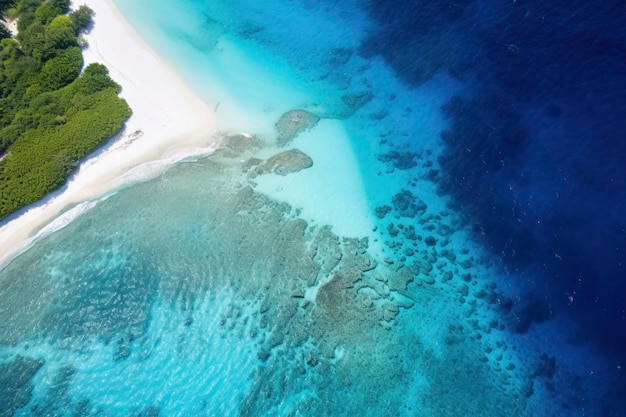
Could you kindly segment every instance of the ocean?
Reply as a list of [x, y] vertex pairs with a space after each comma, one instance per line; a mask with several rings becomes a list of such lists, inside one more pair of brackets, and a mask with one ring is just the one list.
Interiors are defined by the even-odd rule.
[[622, 2], [460, 0], [456, 2], [384, 1], [115, 0], [118, 7], [143, 38], [214, 111], [221, 148], [208, 157], [150, 163], [134, 172], [155, 172], [149, 179], [139, 176], [116, 191], [73, 208], [47, 228], [51, 231], [0, 269], [0, 415], [31, 416], [505, 416], [626, 416], [626, 219], [625, 123], [626, 105], [626, 9]]

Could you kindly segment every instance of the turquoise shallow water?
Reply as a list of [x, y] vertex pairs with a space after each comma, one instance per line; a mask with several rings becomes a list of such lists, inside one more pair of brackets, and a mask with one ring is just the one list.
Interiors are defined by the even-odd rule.
[[[165, 415], [349, 415], [356, 410], [365, 415], [393, 415], [444, 406], [456, 413], [483, 409], [498, 410], [509, 400], [508, 410], [524, 410], [524, 379], [481, 361], [486, 343], [476, 336], [488, 323], [482, 312], [471, 315], [472, 307], [460, 308], [452, 295], [433, 285], [439, 274], [415, 275], [397, 261], [392, 265], [369, 253], [367, 239], [341, 238], [324, 226], [306, 224], [295, 209], [252, 190], [249, 170], [222, 150], [206, 160], [174, 167], [159, 178], [116, 194], [36, 245], [3, 270], [3, 292], [12, 298], [2, 311], [3, 358], [15, 361], [19, 357], [46, 361], [32, 378], [32, 395], [23, 415], [41, 412], [43, 416], [66, 409], [124, 415], [157, 409]], [[492, 356], [500, 355], [504, 367], [515, 364], [515, 357], [494, 345]], [[463, 386], [452, 398], [440, 395], [454, 386]], [[477, 392], [489, 392], [489, 399], [476, 397]], [[434, 268], [426, 260], [416, 268]], [[476, 322], [472, 331], [467, 314]], [[24, 372], [24, 365], [13, 371]]]
[[441, 179], [442, 133], [449, 125], [440, 108], [455, 94], [467, 94], [468, 84], [441, 71], [417, 87], [400, 80], [385, 60], [359, 53], [361, 43], [380, 28], [356, 2], [146, 1], [118, 0], [118, 7], [146, 40], [216, 112], [223, 149], [199, 161], [178, 163], [157, 177], [91, 203], [88, 210], [65, 227], [44, 238], [0, 271], [0, 380], [3, 415], [14, 415], [347, 416], [573, 416], [594, 408], [606, 392], [592, 389], [589, 370], [600, 387], [611, 381], [606, 364], [578, 344], [562, 344], [571, 337], [567, 322], [554, 322], [540, 302], [522, 300], [522, 285], [488, 249], [458, 206], [437, 187]]

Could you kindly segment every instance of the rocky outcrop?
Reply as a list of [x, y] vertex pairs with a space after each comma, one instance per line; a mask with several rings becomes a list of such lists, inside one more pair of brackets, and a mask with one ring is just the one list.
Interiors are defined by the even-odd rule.
[[297, 135], [314, 127], [318, 123], [320, 119], [317, 115], [302, 109], [297, 109], [286, 112], [276, 123], [275, 127], [278, 133], [277, 141], [277, 145], [283, 147], [292, 141]]
[[401, 266], [396, 273], [390, 275], [389, 282], [389, 286], [390, 290], [396, 291], [402, 293], [406, 293], [408, 284], [412, 282], [414, 278], [412, 271], [406, 266]]
[[256, 173], [261, 174], [272, 173], [283, 176], [309, 168], [313, 165], [313, 160], [308, 155], [297, 149], [293, 149], [276, 154], [256, 167]]
[[214, 155], [218, 157], [231, 158], [239, 157], [246, 152], [258, 149], [262, 146], [262, 142], [253, 134], [235, 132], [233, 133], [220, 134], [220, 143], [219, 148], [215, 151]]

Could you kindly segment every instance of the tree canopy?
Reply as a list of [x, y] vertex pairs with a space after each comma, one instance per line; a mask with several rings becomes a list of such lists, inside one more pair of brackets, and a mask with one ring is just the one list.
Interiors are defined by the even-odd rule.
[[86, 29], [90, 26], [92, 22], [93, 12], [90, 8], [82, 4], [77, 10], [70, 12], [69, 16], [74, 26], [75, 32], [78, 35], [81, 31]]
[[90, 25], [93, 12], [86, 5], [69, 13], [69, 0], [24, 0], [14, 1], [0, 0], [0, 12], [13, 6], [18, 16], [18, 34], [15, 39], [0, 35], [0, 123], [0, 220], [24, 206], [33, 203], [63, 185], [80, 160], [100, 146], [119, 131], [131, 112], [126, 102], [118, 96], [121, 87], [109, 77], [107, 68], [100, 64], [92, 64], [84, 68], [78, 37], [80, 32]]
[[13, 4], [15, 0], [0, 0], [0, 40], [2, 39], [11, 37], [11, 33], [6, 26], [1, 23], [6, 22], [5, 15], [5, 11], [9, 9]]
[[4, 12], [11, 7], [12, 7], [15, 2], [15, 0], [0, 0], [0, 15], [3, 15]]

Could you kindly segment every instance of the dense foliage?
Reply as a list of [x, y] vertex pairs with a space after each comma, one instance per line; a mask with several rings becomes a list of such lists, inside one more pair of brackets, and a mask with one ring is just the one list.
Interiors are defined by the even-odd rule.
[[36, 201], [63, 185], [80, 160], [100, 146], [105, 141], [119, 131], [131, 112], [126, 102], [118, 97], [120, 88], [108, 75], [107, 69], [99, 64], [91, 64], [81, 72], [83, 61], [80, 45], [79, 33], [91, 24], [92, 11], [84, 5], [69, 14], [69, 0], [0, 0], [0, 12], [18, 19], [18, 33], [15, 39], [0, 32], [0, 158], [0, 220], [20, 208]]

